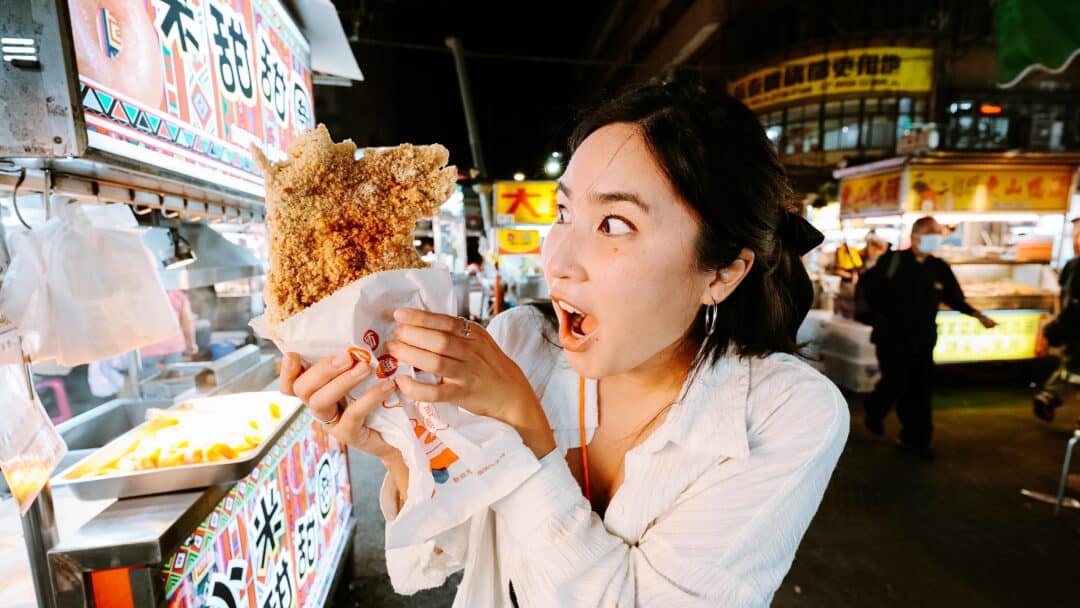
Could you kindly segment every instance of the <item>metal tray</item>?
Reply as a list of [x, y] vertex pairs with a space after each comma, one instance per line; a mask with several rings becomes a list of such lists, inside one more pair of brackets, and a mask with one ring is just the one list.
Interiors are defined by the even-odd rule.
[[57, 474], [51, 482], [54, 487], [67, 486], [82, 500], [94, 500], [151, 495], [207, 487], [214, 485], [239, 481], [248, 475], [304, 410], [298, 399], [275, 392], [255, 393], [241, 393], [184, 401], [201, 407], [216, 406], [229, 407], [229, 403], [247, 400], [265, 402], [275, 401], [282, 407], [282, 418], [278, 425], [259, 446], [247, 452], [243, 457], [231, 460], [177, 466], [97, 477], [69, 478], [70, 473], [88, 466], [93, 468], [94, 461], [105, 460], [128, 445], [150, 422], [144, 422]]

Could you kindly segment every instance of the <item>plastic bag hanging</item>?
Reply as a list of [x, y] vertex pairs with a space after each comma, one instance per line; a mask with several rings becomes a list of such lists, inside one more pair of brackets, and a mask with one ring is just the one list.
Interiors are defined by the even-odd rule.
[[[0, 314], [10, 319], [21, 333], [26, 354], [34, 361], [55, 359], [62, 365], [71, 366], [111, 357], [171, 337], [181, 330], [157, 272], [157, 263], [142, 241], [140, 230], [97, 226], [80, 204], [66, 204], [68, 199], [54, 196], [53, 207], [59, 210], [56, 216], [30, 233], [14, 235], [11, 240], [12, 262], [0, 291]], [[8, 359], [0, 359], [0, 363], [17, 363]]]

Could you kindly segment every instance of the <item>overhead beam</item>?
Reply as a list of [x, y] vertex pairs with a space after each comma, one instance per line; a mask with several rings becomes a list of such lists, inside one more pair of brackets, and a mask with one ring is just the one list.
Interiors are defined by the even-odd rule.
[[635, 80], [643, 80], [663, 74], [686, 61], [712, 38], [718, 29], [731, 16], [729, 0], [697, 0], [676, 22], [656, 45], [644, 62], [646, 65], [638, 69], [634, 76]]

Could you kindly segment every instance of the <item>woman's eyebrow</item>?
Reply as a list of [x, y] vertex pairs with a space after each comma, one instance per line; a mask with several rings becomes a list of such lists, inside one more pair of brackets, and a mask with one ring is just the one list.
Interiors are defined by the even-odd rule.
[[[600, 204], [611, 204], [622, 201], [629, 202], [640, 208], [643, 212], [648, 213], [651, 211], [649, 205], [642, 200], [636, 193], [621, 191], [615, 191], [611, 192], [591, 192], [588, 197], [592, 202]], [[571, 197], [571, 189], [564, 183], [560, 180], [557, 184], [557, 189], [569, 198]]]
[[645, 213], [650, 213], [650, 206], [640, 198], [635, 192], [615, 191], [613, 192], [595, 192], [590, 194], [590, 198], [601, 204], [611, 204], [617, 202], [623, 201], [631, 203], [638, 207]]

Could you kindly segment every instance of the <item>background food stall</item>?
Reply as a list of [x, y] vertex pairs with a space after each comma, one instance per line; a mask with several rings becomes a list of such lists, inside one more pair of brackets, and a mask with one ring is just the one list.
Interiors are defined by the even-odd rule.
[[454, 287], [455, 313], [462, 316], [479, 318], [481, 307], [478, 297], [483, 288], [467, 272], [470, 253], [469, 239], [483, 233], [478, 226], [470, 229], [468, 225], [470, 216], [466, 216], [467, 202], [465, 191], [459, 184], [446, 202], [441, 205], [437, 214], [431, 218], [420, 219], [414, 231], [414, 245], [423, 260], [427, 263], [444, 267], [450, 272]]
[[[911, 225], [920, 217], [930, 214], [952, 231], [936, 255], [950, 263], [970, 303], [1000, 323], [998, 328], [986, 331], [973, 319], [943, 308], [937, 318], [939, 339], [933, 357], [940, 364], [982, 361], [1024, 360], [1045, 356], [1046, 347], [1040, 336], [1040, 324], [1056, 311], [1057, 275], [1054, 268], [1072, 255], [1065, 215], [1073, 201], [1080, 156], [1063, 154], [967, 154], [939, 152], [917, 156], [900, 157], [836, 171], [834, 175], [839, 180], [840, 232], [849, 243], [862, 243], [870, 230], [889, 240], [894, 248], [907, 248]], [[829, 311], [816, 311], [817, 329], [814, 336], [825, 372], [840, 385], [855, 391], [870, 391], [879, 375], [869, 327]]]
[[[0, 69], [0, 187], [9, 201], [0, 231], [0, 274], [8, 264], [3, 233], [38, 227], [55, 215], [57, 204], [126, 205], [148, 230], [143, 243], [160, 261], [163, 286], [185, 291], [199, 315], [209, 322], [204, 359], [214, 343], [232, 341], [233, 353], [177, 365], [173, 375], [140, 373], [138, 352], [131, 354], [128, 398], [115, 399], [60, 423], [59, 430], [70, 452], [58, 469], [55, 492], [47, 485], [21, 522], [11, 500], [0, 501], [0, 605], [112, 605], [234, 605], [237, 599], [256, 605], [322, 605], [340, 565], [354, 523], [345, 453], [301, 407], [290, 410], [258, 444], [257, 456], [218, 452], [203, 469], [196, 458], [147, 493], [98, 482], [96, 492], [84, 493], [60, 477], [70, 465], [94, 455], [126, 432], [144, 433], [147, 419], [171, 411], [175, 399], [262, 389], [273, 381], [274, 357], [246, 339], [231, 339], [261, 307], [260, 293], [265, 244], [263, 189], [248, 146], [255, 145], [279, 159], [294, 136], [314, 125], [312, 88], [315, 78], [361, 79], [331, 3], [314, 0], [290, 3], [291, 12], [276, 0], [178, 0], [134, 5], [110, 0], [12, 1], [0, 7], [6, 46]], [[222, 396], [219, 411], [237, 408], [245, 396]], [[141, 474], [154, 475], [158, 456], [154, 453]], [[195, 470], [219, 470], [212, 479], [191, 477]], [[33, 368], [41, 374], [58, 372], [44, 361]], [[97, 482], [115, 480], [112, 474], [92, 476]], [[30, 380], [27, 399], [37, 398]]]
[[494, 186], [495, 217], [496, 231], [494, 249], [497, 256], [500, 276], [510, 285], [513, 302], [520, 303], [548, 298], [547, 287], [543, 277], [540, 261], [540, 243], [546, 236], [557, 216], [557, 181], [497, 181]]

